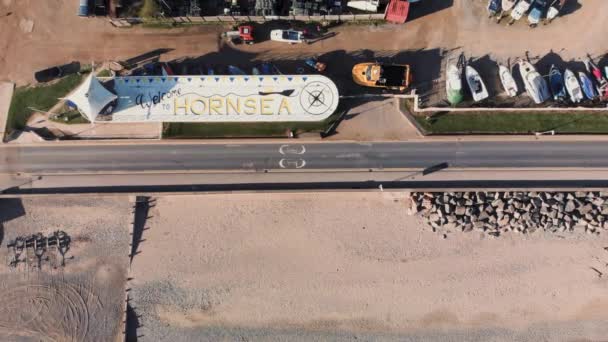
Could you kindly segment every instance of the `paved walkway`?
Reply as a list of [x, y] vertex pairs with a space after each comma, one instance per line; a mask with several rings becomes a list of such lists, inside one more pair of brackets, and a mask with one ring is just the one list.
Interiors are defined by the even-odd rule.
[[423, 137], [399, 109], [399, 99], [388, 98], [362, 102], [361, 100], [359, 104], [354, 103], [352, 107], [348, 112], [345, 117], [336, 129], [336, 134], [327, 138], [327, 140], [344, 140], [367, 141], [381, 140], [386, 141], [396, 141], [414, 139]]
[[157, 122], [145, 123], [113, 123], [97, 122], [93, 125], [89, 124], [67, 124], [51, 121], [46, 115], [39, 113], [35, 113], [28, 121], [28, 126], [34, 128], [40, 128], [45, 127], [52, 131], [57, 131], [67, 136], [71, 136], [74, 138], [99, 139], [124, 139], [128, 138], [133, 139], [156, 139], [160, 137], [161, 129], [161, 124]]
[[6, 126], [8, 118], [8, 114], [13, 93], [14, 89], [14, 83], [10, 82], [0, 82], [0, 137], [4, 140], [4, 135], [6, 131]]

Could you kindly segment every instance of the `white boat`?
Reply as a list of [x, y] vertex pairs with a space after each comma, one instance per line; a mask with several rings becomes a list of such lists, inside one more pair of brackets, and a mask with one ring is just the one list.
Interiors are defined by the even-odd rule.
[[528, 94], [536, 104], [540, 104], [546, 101], [551, 97], [549, 89], [547, 84], [545, 80], [538, 72], [532, 64], [527, 61], [523, 60], [519, 62], [519, 67], [522, 78], [524, 82], [526, 91]]
[[461, 102], [463, 97], [462, 94], [462, 76], [461, 69], [455, 63], [451, 63], [447, 65], [446, 74], [446, 88], [447, 98], [451, 105], [455, 105]]
[[567, 0], [554, 0], [551, 4], [550, 8], [548, 9], [546, 18], [548, 22], [550, 22], [558, 16], [566, 1]]
[[348, 1], [347, 3], [347, 7], [348, 7], [368, 12], [377, 12], [379, 7], [383, 4], [384, 4], [388, 1], [380, 0], [357, 0], [353, 1]]
[[534, 0], [522, 0], [517, 3], [517, 4], [513, 9], [510, 15], [512, 19], [511, 22], [512, 23], [522, 18], [524, 15], [530, 8]]
[[578, 79], [574, 73], [574, 72], [567, 68], [564, 73], [564, 80], [565, 86], [570, 98], [573, 103], [579, 103], [584, 99], [584, 95]]
[[287, 30], [282, 30], [278, 29], [270, 31], [270, 39], [274, 41], [285, 42], [292, 44], [303, 43], [305, 42], [305, 35], [303, 31]]
[[502, 10], [503, 12], [507, 12], [513, 9], [513, 8], [518, 1], [519, 0], [503, 0], [502, 3]]
[[479, 73], [471, 66], [467, 66], [465, 73], [468, 85], [471, 91], [471, 93], [475, 102], [478, 102], [485, 99], [489, 97], [487, 89]]
[[516, 96], [518, 92], [518, 88], [516, 83], [513, 77], [511, 72], [507, 67], [503, 65], [499, 65], [499, 76], [502, 84], [506, 92], [510, 97], [514, 97]]

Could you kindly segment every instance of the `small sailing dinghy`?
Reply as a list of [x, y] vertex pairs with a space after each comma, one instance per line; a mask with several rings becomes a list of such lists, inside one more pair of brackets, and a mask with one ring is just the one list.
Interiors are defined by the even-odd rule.
[[511, 97], [515, 97], [516, 96], [518, 92], [518, 88], [516, 83], [509, 68], [503, 65], [499, 65], [499, 76], [504, 89], [505, 89], [506, 93]]
[[573, 103], [579, 103], [584, 99], [584, 95], [581, 88], [580, 84], [573, 71], [566, 69], [564, 75], [565, 86], [570, 98]]
[[467, 82], [471, 91], [471, 93], [475, 102], [478, 102], [485, 99], [489, 97], [489, 94], [485, 85], [479, 73], [471, 66], [467, 66], [465, 74]]

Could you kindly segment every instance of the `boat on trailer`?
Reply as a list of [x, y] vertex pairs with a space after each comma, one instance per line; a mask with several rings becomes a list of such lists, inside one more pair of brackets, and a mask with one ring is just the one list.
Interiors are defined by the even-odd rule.
[[490, 18], [499, 14], [502, 8], [502, 0], [488, 0], [488, 4], [487, 8], [489, 15]]
[[499, 65], [499, 76], [502, 84], [507, 94], [511, 97], [515, 97], [518, 92], [518, 87], [512, 75], [511, 71], [507, 67], [503, 65]]
[[547, 84], [545, 80], [531, 63], [525, 60], [519, 61], [519, 67], [521, 76], [524, 82], [526, 91], [528, 94], [536, 104], [540, 104], [544, 102], [550, 98], [549, 90]]
[[462, 68], [458, 66], [458, 64], [452, 62], [448, 62], [446, 73], [446, 90], [448, 102], [453, 106], [457, 105], [463, 100], [462, 89]]
[[472, 95], [475, 102], [478, 102], [485, 99], [489, 97], [488, 91], [479, 73], [471, 66], [467, 66], [465, 71], [466, 79]]
[[511, 11], [514, 7], [517, 4], [518, 0], [503, 0], [502, 3], [502, 11], [505, 12]]
[[587, 71], [592, 75], [596, 82], [597, 86], [597, 90], [599, 95], [604, 97], [608, 97], [608, 80], [604, 76], [601, 69], [595, 64], [592, 58], [589, 55], [584, 61]]
[[564, 81], [566, 89], [570, 97], [570, 100], [574, 103], [579, 103], [584, 99], [584, 95], [581, 87], [579, 81], [573, 71], [566, 69], [564, 73]]
[[528, 21], [530, 26], [532, 27], [536, 27], [540, 22], [545, 12], [547, 5], [547, 0], [535, 0], [534, 4], [533, 4], [529, 14], [528, 17]]
[[510, 13], [511, 19], [508, 24], [511, 25], [523, 17], [525, 13], [527, 13], [534, 1], [535, 0], [520, 0]]
[[598, 95], [597, 91], [593, 85], [593, 83], [587, 74], [583, 72], [579, 72], [579, 76], [581, 87], [586, 98], [590, 100], [594, 100]]
[[549, 73], [550, 87], [553, 94], [554, 101], [563, 101], [566, 99], [567, 95], [564, 79], [562, 72], [554, 65], [552, 65]]
[[549, 23], [557, 17], [561, 11], [566, 2], [566, 0], [553, 0], [547, 12], [547, 16], [546, 18]]

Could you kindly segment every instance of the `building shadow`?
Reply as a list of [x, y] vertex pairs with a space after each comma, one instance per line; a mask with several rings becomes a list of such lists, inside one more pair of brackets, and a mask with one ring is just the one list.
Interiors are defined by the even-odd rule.
[[410, 7], [408, 17], [406, 23], [439, 11], [444, 10], [453, 6], [454, 0], [425, 0], [415, 4], [411, 4]]
[[169, 48], [159, 48], [130, 58], [121, 62], [128, 68], [131, 68], [136, 65], [155, 60], [159, 59], [161, 55], [169, 52], [173, 50]]
[[4, 223], [15, 219], [25, 215], [25, 210], [23, 206], [21, 198], [0, 198], [0, 246], [4, 239], [5, 234], [4, 227]]

